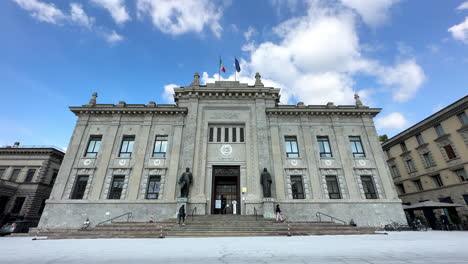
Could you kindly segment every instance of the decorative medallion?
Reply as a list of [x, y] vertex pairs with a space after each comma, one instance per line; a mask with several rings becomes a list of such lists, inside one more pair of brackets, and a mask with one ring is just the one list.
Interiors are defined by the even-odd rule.
[[290, 161], [291, 165], [296, 166], [298, 165], [298, 161], [296, 160], [292, 160]]
[[126, 164], [126, 160], [121, 159], [120, 161], [119, 159], [119, 165], [124, 166]]
[[161, 160], [157, 159], [153, 161], [153, 163], [155, 166], [159, 166], [161, 164]]
[[91, 164], [91, 160], [89, 159], [85, 159], [83, 163], [83, 164], [87, 166]]
[[231, 146], [229, 145], [222, 145], [222, 147], [220, 149], [221, 154], [224, 156], [228, 156], [232, 154], [233, 150]]
[[359, 165], [364, 166], [366, 165], [366, 162], [363, 160], [359, 160]]
[[332, 161], [330, 160], [325, 160], [325, 165], [330, 166], [332, 165]]

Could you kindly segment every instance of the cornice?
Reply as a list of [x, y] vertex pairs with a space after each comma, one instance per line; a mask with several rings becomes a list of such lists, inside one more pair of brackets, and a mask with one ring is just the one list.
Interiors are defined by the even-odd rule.
[[64, 153], [53, 148], [0, 148], [0, 155], [26, 155], [37, 154], [35, 155], [42, 154], [46, 154], [50, 155], [63, 159], [65, 153]]
[[120, 104], [115, 105], [111, 104], [98, 104], [94, 105], [84, 105], [80, 107], [68, 107], [74, 114], [78, 116], [82, 114], [102, 115], [117, 114], [142, 115], [146, 114], [163, 115], [185, 115], [188, 110], [186, 107], [179, 107], [175, 105], [162, 105], [148, 104], [149, 105], [140, 104], [142, 105]]
[[[268, 99], [273, 100], [277, 103], [279, 103], [280, 97], [280, 89], [276, 88], [259, 86], [251, 86], [239, 84], [238, 82], [228, 82], [233, 83], [228, 86], [221, 86], [223, 85], [216, 86], [206, 85], [182, 87], [178, 88], [174, 88], [174, 98], [177, 103], [181, 99], [189, 98], [210, 99], [257, 99]], [[229, 83], [227, 82], [220, 82], [223, 83]]]
[[270, 108], [266, 108], [266, 114], [269, 115], [368, 115], [374, 118], [381, 110], [381, 108], [372, 108], [352, 106], [335, 106], [331, 107], [328, 105], [315, 105], [303, 106], [285, 105], [281, 105], [276, 107]]

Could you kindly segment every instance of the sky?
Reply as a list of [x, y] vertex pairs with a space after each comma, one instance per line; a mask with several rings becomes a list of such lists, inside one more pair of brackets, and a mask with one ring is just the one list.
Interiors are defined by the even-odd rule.
[[[281, 104], [295, 104], [300, 101], [309, 104], [354, 104], [353, 94], [358, 93], [365, 105], [384, 109], [374, 120], [379, 135], [386, 134], [391, 137], [466, 95], [468, 90], [468, 1], [406, 0], [257, 0], [225, 0], [1, 0], [0, 5], [0, 99], [0, 147], [18, 141], [23, 145], [53, 145], [66, 150], [77, 119], [67, 107], [87, 104], [93, 92], [98, 92], [98, 103], [116, 103], [121, 102], [145, 104], [152, 100], [161, 103], [173, 103], [172, 92], [174, 87], [190, 85], [195, 71], [200, 73], [202, 83], [234, 79], [234, 56], [240, 61], [241, 70], [236, 79], [253, 85], [255, 72], [260, 72], [264, 85], [281, 88]], [[218, 76], [220, 56], [227, 71]]]

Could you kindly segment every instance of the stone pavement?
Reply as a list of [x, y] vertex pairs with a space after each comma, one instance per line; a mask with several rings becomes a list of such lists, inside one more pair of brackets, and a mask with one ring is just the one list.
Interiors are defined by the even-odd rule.
[[466, 248], [468, 241], [468, 232], [458, 232], [428, 231], [430, 232], [395, 232], [388, 235], [311, 236], [295, 237], [249, 237], [227, 238], [177, 238], [155, 239], [101, 239], [45, 240], [33, 241], [29, 238], [19, 237], [6, 237], [0, 238], [0, 246], [1, 250], [0, 263], [4, 264], [15, 263], [109, 263], [117, 264], [124, 263], [204, 263], [313, 263], [336, 264], [341, 263], [352, 264], [356, 263], [377, 264], [468, 263], [468, 252]]

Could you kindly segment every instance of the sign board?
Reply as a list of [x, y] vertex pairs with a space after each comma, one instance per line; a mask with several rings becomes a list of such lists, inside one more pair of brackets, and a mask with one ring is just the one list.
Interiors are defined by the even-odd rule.
[[233, 202], [232, 200], [233, 208], [233, 213], [234, 215], [237, 214], [237, 202], [235, 199]]
[[221, 200], [215, 200], [215, 208], [217, 209], [221, 209]]
[[246, 193], [247, 192], [247, 188], [245, 187], [243, 187], [242, 190], [243, 193]]

